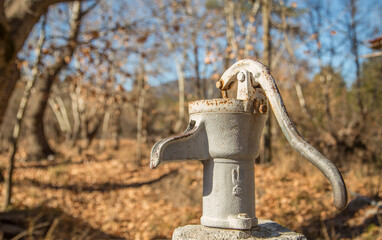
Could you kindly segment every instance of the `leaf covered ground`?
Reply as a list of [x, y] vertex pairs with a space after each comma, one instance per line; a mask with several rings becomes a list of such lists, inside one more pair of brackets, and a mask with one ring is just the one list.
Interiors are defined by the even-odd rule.
[[[148, 160], [149, 146], [145, 147], [145, 156], [140, 167], [134, 164], [135, 148], [135, 140], [123, 139], [119, 151], [107, 150], [101, 153], [94, 150], [87, 150], [80, 153], [67, 149], [61, 151], [54, 161], [20, 162], [16, 163], [13, 208], [0, 214], [0, 233], [7, 237], [23, 234], [31, 239], [102, 239], [106, 238], [127, 239], [170, 239], [173, 231], [176, 227], [188, 224], [198, 224], [202, 213], [202, 165], [198, 163], [179, 163], [163, 165], [154, 170], [150, 170]], [[303, 159], [295, 159], [284, 155], [284, 159], [275, 164], [256, 165], [256, 211], [258, 218], [273, 220], [293, 230], [304, 233], [311, 239], [382, 239], [382, 215], [379, 197], [382, 189], [381, 177], [376, 169], [362, 165], [358, 165], [342, 169], [347, 186], [354, 195], [349, 195], [351, 201], [348, 209], [340, 213], [333, 207], [331, 188], [326, 179], [310, 165], [300, 163]], [[1, 167], [6, 167], [6, 156], [2, 155], [0, 161]], [[13, 233], [8, 232], [13, 225]], [[0, 187], [2, 193], [3, 183]]]

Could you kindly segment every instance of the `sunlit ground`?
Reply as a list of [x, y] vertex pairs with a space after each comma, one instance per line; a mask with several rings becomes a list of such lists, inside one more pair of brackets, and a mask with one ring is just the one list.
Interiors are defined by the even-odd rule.
[[[33, 209], [42, 207], [47, 211], [58, 211], [66, 216], [56, 213], [49, 217], [36, 217], [39, 211], [32, 212], [29, 218], [29, 226], [46, 222], [48, 226], [40, 228], [40, 232], [30, 234], [38, 239], [43, 239], [50, 230], [50, 236], [70, 236], [82, 239], [92, 239], [100, 233], [119, 238], [134, 239], [148, 239], [169, 238], [176, 227], [188, 224], [198, 224], [202, 211], [202, 165], [198, 163], [182, 163], [163, 165], [154, 170], [149, 169], [148, 158], [149, 146], [144, 146], [145, 154], [140, 167], [134, 165], [135, 151], [135, 140], [123, 139], [119, 151], [114, 151], [109, 148], [104, 152], [100, 153], [93, 150], [88, 150], [79, 155], [67, 149], [53, 161], [16, 163], [14, 194], [13, 202], [15, 209]], [[284, 153], [284, 158], [279, 158], [276, 164], [256, 165], [256, 212], [259, 219], [270, 219], [296, 231], [302, 232], [311, 238], [334, 239], [338, 238], [381, 239], [382, 233], [378, 226], [381, 222], [381, 212], [373, 214], [375, 207], [367, 205], [359, 209], [360, 204], [352, 205], [352, 211], [346, 211], [341, 214], [333, 207], [331, 187], [327, 180], [309, 164], [303, 163], [304, 159], [297, 159]], [[368, 167], [351, 166], [347, 169], [342, 169], [348, 189], [361, 195], [374, 197], [382, 191], [381, 176]], [[61, 221], [59, 227], [51, 227], [54, 220]], [[1, 166], [5, 167], [6, 159], [2, 155]], [[82, 231], [77, 228], [85, 224]], [[64, 221], [69, 215], [71, 220]], [[64, 224], [71, 225], [64, 228]], [[350, 195], [351, 200], [355, 197]]]

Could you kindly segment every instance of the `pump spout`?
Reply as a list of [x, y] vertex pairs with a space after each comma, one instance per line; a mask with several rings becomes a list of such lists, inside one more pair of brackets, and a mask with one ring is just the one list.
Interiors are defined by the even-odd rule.
[[251, 85], [255, 87], [261, 86], [265, 93], [268, 99], [277, 120], [284, 134], [291, 145], [294, 149], [308, 160], [326, 176], [332, 185], [334, 206], [338, 209], [344, 209], [347, 205], [347, 190], [341, 174], [334, 164], [304, 140], [296, 129], [287, 112], [282, 98], [275, 82], [269, 71], [264, 65], [257, 61], [246, 59], [237, 62], [228, 69], [222, 76], [219, 84], [220, 88], [223, 92], [228, 90], [232, 84], [236, 79], [236, 75], [241, 71], [246, 70], [252, 74]]
[[208, 141], [206, 132], [205, 127], [203, 123], [198, 123], [194, 120], [191, 120], [188, 127], [185, 132], [179, 135], [163, 139], [155, 144], [152, 149], [151, 153], [150, 168], [154, 169], [161, 164], [164, 163], [183, 161], [200, 160], [198, 161], [207, 160], [211, 158], [208, 150]]

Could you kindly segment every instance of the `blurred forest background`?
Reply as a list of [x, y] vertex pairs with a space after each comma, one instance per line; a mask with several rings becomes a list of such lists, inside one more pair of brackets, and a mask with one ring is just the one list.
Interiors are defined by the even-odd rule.
[[93, 239], [106, 238], [147, 239], [169, 238], [176, 227], [188, 224], [198, 224], [201, 215], [202, 169], [199, 163], [177, 163], [149, 170], [150, 147], [158, 140], [183, 131], [188, 121], [187, 102], [195, 100], [221, 97], [214, 84], [226, 69], [238, 60], [248, 58], [259, 60], [268, 66], [277, 82], [289, 113], [301, 135], [341, 169], [349, 191], [350, 205], [345, 211], [337, 212], [332, 205], [330, 185], [321, 174], [293, 151], [274, 120], [270, 119], [270, 130], [265, 133], [260, 159], [256, 165], [256, 209], [259, 219], [271, 219], [289, 228], [303, 233], [310, 239], [382, 239], [382, 172], [382, 2], [377, 0], [297, 0], [235, 0], [113, 0], [66, 1], [58, 0], [0, 0], [0, 7], [0, 188], [1, 192], [0, 239]]

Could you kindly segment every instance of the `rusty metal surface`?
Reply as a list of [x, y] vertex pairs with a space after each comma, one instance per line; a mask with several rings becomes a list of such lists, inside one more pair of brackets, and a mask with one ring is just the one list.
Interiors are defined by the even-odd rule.
[[254, 108], [253, 101], [242, 101], [235, 99], [230, 98], [224, 99], [220, 98], [218, 99], [214, 99], [202, 100], [196, 101], [189, 103], [189, 113], [191, 114], [195, 113], [208, 112], [245, 112], [249, 113], [254, 111]]
[[299, 133], [292, 122], [288, 114], [281, 96], [274, 80], [268, 69], [261, 63], [253, 60], [246, 59], [237, 62], [226, 71], [222, 76], [220, 80], [222, 86], [220, 89], [223, 91], [228, 89], [232, 82], [236, 80], [236, 75], [243, 70], [249, 71], [252, 75], [255, 82], [261, 85], [262, 88], [265, 92], [277, 120], [285, 136], [293, 148], [312, 163], [316, 167], [327, 177], [331, 184], [333, 192], [334, 205], [338, 209], [342, 209], [346, 207], [347, 203], [347, 190], [341, 174], [334, 164], [304, 140]]
[[257, 219], [255, 213], [254, 159], [259, 155], [260, 138], [267, 114], [256, 114], [254, 101], [243, 101], [235, 99], [213, 99], [193, 102], [189, 104], [190, 120], [189, 126], [184, 133], [174, 137], [167, 138], [155, 144], [152, 150], [150, 167], [155, 168], [161, 164], [177, 161], [202, 161], [203, 165], [203, 214], [200, 222], [205, 226], [221, 228], [242, 229], [249, 229], [257, 225]]
[[247, 230], [253, 228], [258, 222], [255, 213], [255, 199], [254, 160], [259, 154], [261, 134], [269, 111], [269, 103], [283, 132], [294, 149], [316, 166], [329, 180], [333, 188], [334, 200], [334, 205], [341, 210], [347, 203], [347, 197], [346, 188], [341, 175], [337, 168], [326, 158], [303, 139], [294, 126], [289, 117], [277, 87], [273, 78], [266, 67], [260, 63], [252, 60], [242, 60], [235, 64], [225, 72], [216, 86], [223, 91], [223, 97], [227, 95], [227, 91], [237, 82], [237, 99], [230, 98], [202, 100], [189, 103], [190, 122], [188, 127], [184, 133], [161, 140], [153, 146], [151, 154], [150, 167], [155, 168], [164, 163], [179, 161], [201, 161], [203, 165], [203, 214], [201, 218], [201, 224], [209, 227]]

